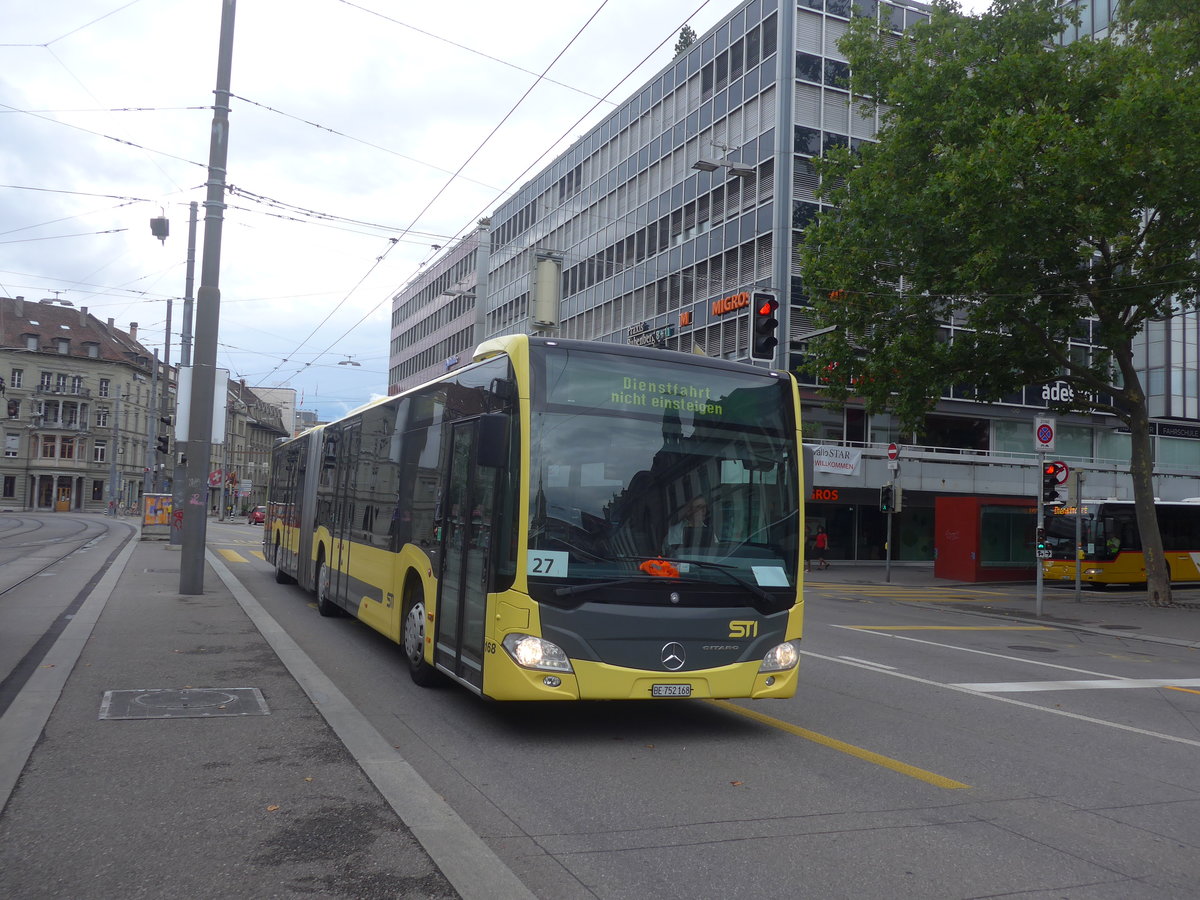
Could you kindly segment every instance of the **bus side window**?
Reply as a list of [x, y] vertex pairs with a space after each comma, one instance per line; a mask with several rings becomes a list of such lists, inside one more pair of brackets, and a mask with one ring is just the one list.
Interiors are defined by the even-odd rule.
[[1120, 530], [1117, 519], [1107, 517], [1102, 520], [1099, 536], [1101, 540], [1097, 549], [1097, 553], [1100, 559], [1110, 560], [1115, 558], [1121, 548]]

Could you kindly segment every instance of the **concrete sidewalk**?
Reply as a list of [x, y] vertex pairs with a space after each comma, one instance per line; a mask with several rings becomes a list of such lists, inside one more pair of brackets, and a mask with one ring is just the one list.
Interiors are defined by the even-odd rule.
[[[1044, 582], [1039, 616], [1035, 581], [976, 583], [934, 578], [932, 564], [893, 564], [889, 572], [884, 564], [864, 564], [847, 561], [831, 561], [831, 567], [805, 575], [807, 588], [824, 591], [873, 585], [874, 597], [893, 585], [906, 603], [919, 602], [919, 590], [928, 589], [937, 602], [932, 607], [989, 616], [1026, 620], [1053, 626], [1192, 647], [1200, 649], [1200, 585], [1175, 586], [1172, 607], [1150, 607], [1145, 589], [1120, 587], [1098, 590], [1083, 586], [1077, 596], [1073, 582]], [[962, 591], [963, 603], [953, 602], [954, 591]]]
[[340, 694], [210, 552], [202, 596], [178, 594], [179, 553], [162, 542], [131, 542], [121, 553], [0, 721], [0, 894], [7, 897], [94, 898], [180, 897], [529, 898], [531, 894]]

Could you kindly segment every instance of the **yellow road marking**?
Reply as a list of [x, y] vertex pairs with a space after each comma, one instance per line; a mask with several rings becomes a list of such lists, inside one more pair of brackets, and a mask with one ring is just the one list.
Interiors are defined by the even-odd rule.
[[848, 629], [888, 631], [1028, 631], [1051, 630], [1049, 626], [928, 626], [905, 625], [849, 625], [844, 627]]
[[255, 550], [254, 551], [250, 551], [252, 555], [256, 557], [261, 560], [265, 561], [265, 556], [262, 550]]
[[218, 548], [218, 553], [229, 561], [246, 563], [248, 560], [236, 551], [232, 550]]
[[1200, 690], [1196, 690], [1192, 689], [1174, 686], [1166, 686], [1166, 689], [1168, 689], [1186, 692], [1197, 694], [1200, 694]]
[[709, 703], [822, 745], [942, 788], [951, 789], [963, 789], [971, 786], [902, 762], [789, 723], [723, 700], [708, 700]]
[[844, 583], [815, 581], [811, 579], [805, 579], [805, 585], [822, 590], [839, 590], [861, 594], [908, 595], [939, 594], [943, 595], [953, 593], [969, 594], [977, 596], [1007, 597], [1011, 596], [1011, 592], [998, 591], [962, 586], [917, 586], [886, 584], [848, 584]]

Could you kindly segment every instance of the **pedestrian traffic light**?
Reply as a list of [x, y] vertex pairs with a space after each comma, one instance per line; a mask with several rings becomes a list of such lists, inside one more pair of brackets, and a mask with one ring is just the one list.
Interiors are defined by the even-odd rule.
[[164, 454], [169, 452], [169, 435], [159, 435], [156, 439], [157, 451]]
[[751, 358], [756, 359], [773, 360], [775, 356], [775, 349], [778, 344], [777, 331], [779, 323], [776, 315], [779, 304], [774, 295], [756, 291], [753, 296], [751, 347]]
[[886, 513], [892, 513], [894, 510], [894, 488], [892, 484], [885, 484], [880, 489], [880, 496], [879, 507], [881, 512]]
[[1042, 501], [1056, 501], [1058, 498], [1059, 484], [1058, 478], [1059, 468], [1057, 463], [1047, 463], [1043, 465], [1042, 480]]

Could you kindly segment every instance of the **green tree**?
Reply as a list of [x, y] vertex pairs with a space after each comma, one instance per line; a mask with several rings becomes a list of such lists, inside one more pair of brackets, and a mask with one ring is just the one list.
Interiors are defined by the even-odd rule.
[[685, 24], [680, 31], [679, 36], [674, 48], [676, 58], [682, 54], [693, 44], [697, 37], [696, 32], [692, 29], [690, 25]]
[[[1148, 322], [1197, 307], [1200, 278], [1196, 243], [1200, 230], [1200, 4], [1190, 0], [1123, 0], [1118, 40], [1083, 40], [1057, 45], [1066, 12], [1053, 0], [996, 0], [985, 15], [964, 17], [956, 0], [935, 0], [930, 20], [899, 39], [865, 19], [857, 19], [839, 44], [851, 64], [851, 91], [878, 104], [882, 120], [877, 142], [830, 153], [818, 162], [823, 198], [833, 203], [805, 232], [801, 250], [805, 285], [819, 325], [840, 327], [812, 343], [814, 370], [826, 378], [831, 401], [859, 395], [872, 411], [892, 411], [907, 429], [915, 429], [947, 385], [972, 385], [981, 400], [997, 400], [1028, 385], [1065, 380], [1076, 393], [1065, 409], [1111, 413], [1131, 430], [1131, 475], [1152, 603], [1170, 603], [1168, 571], [1153, 505], [1153, 460], [1147, 403], [1134, 348]], [[1087, 329], [1096, 353], [1070, 343]], [[957, 324], [952, 341], [943, 324]]]

